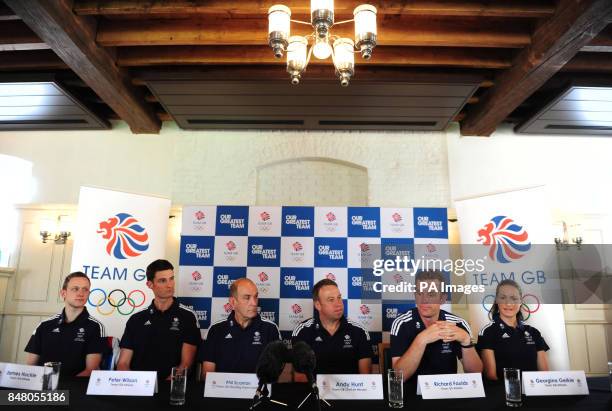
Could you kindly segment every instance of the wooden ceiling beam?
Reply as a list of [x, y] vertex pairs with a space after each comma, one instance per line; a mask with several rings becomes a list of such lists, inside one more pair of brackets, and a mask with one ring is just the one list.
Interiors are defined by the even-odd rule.
[[[377, 7], [379, 14], [458, 16], [516, 17], [525, 18], [539, 18], [551, 16], [554, 11], [554, 1], [515, 0], [511, 1], [503, 0], [476, 1], [468, 0], [422, 0], [406, 1], [394, 0], [374, 1], [367, 2]], [[193, 15], [216, 14], [238, 15], [247, 14], [265, 16], [269, 7], [273, 2], [245, 0], [213, 0], [209, 1], [179, 0], [152, 1], [148, 0], [127, 0], [97, 1], [85, 0], [76, 2], [74, 6], [75, 13], [82, 15], [106, 15], [111, 16], [138, 14], [158, 15], [189, 14]], [[353, 10], [361, 1], [335, 0], [335, 15], [352, 15]], [[288, 1], [283, 2], [290, 7], [294, 15], [310, 15], [309, 2], [305, 1], [298, 2]]]
[[555, 14], [540, 25], [533, 34], [531, 45], [520, 52], [513, 61], [512, 67], [497, 74], [495, 78], [495, 85], [482, 95], [478, 104], [468, 108], [466, 117], [461, 123], [461, 134], [466, 135], [489, 136], [505, 118], [533, 93], [543, 85], [570, 60], [604, 28], [612, 16], [612, 3], [608, 0], [560, 0]]
[[[135, 46], [222, 45], [267, 45], [267, 19], [263, 17], [258, 19], [223, 18], [145, 20], [106, 20], [100, 21], [96, 40], [99, 45], [107, 47]], [[379, 45], [400, 46], [442, 46], [504, 48], [522, 48], [530, 43], [530, 25], [515, 21], [510, 22], [498, 19], [463, 18], [458, 20], [438, 17], [418, 17], [406, 19], [396, 16], [391, 16], [378, 24]], [[346, 24], [332, 28], [333, 34], [343, 37], [354, 38], [354, 25]], [[312, 28], [304, 25], [294, 25], [292, 34], [304, 35], [312, 33]]]
[[[277, 64], [282, 67], [285, 63], [286, 59], [276, 59], [268, 46], [169, 46], [147, 47], [123, 47], [117, 50], [117, 65], [127, 67], [162, 65], [198, 65], [225, 64], [229, 65], [252, 64]], [[376, 48], [373, 57], [369, 60], [364, 60], [356, 55], [356, 64], [358, 68], [363, 65], [396, 66], [435, 66], [477, 68], [502, 69], [510, 67], [511, 61], [502, 50], [467, 48], [434, 48], [412, 47], [382, 46]], [[310, 61], [310, 65], [332, 65], [331, 58], [322, 61], [312, 57]]]
[[144, 100], [142, 94], [131, 85], [127, 71], [116, 66], [114, 59], [108, 51], [95, 43], [95, 21], [91, 18], [75, 15], [72, 11], [73, 2], [69, 0], [5, 0], [5, 2], [72, 70], [96, 92], [129, 126], [134, 133], [158, 133], [162, 125], [153, 110]]
[[50, 47], [39, 38], [26, 24], [19, 20], [8, 20], [0, 23], [0, 51], [38, 50], [50, 49]]
[[[164, 111], [157, 111], [156, 114], [157, 118], [161, 121], [174, 121], [174, 120], [169, 114]], [[114, 112], [107, 114], [107, 118], [110, 120], [121, 120]]]

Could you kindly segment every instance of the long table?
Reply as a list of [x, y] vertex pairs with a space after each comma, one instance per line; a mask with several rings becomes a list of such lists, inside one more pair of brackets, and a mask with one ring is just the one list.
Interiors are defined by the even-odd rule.
[[[153, 397], [86, 396], [88, 379], [62, 379], [58, 388], [70, 390], [70, 406], [52, 407], [54, 409], [94, 411], [147, 410], [226, 410], [248, 410], [251, 404], [251, 400], [237, 399], [223, 399], [203, 398], [203, 384], [194, 382], [188, 384], [185, 406], [169, 406], [169, 383], [165, 381], [160, 382], [157, 394]], [[536, 410], [569, 410], [608, 411], [612, 410], [612, 397], [608, 378], [587, 378], [591, 395], [585, 396], [534, 397], [523, 397], [523, 409]], [[433, 410], [437, 411], [458, 409], [467, 410], [506, 410], [503, 383], [485, 384], [486, 398], [466, 399], [424, 400], [410, 393], [405, 393], [404, 408], [411, 410]], [[289, 407], [281, 407], [273, 404], [258, 406], [256, 411], [273, 410], [294, 410], [308, 392], [306, 384], [294, 383], [290, 384], [274, 384], [272, 390], [272, 398], [289, 403]], [[389, 411], [386, 401], [380, 400], [331, 401], [332, 409], [323, 404], [321, 410], [338, 411], [342, 410], [359, 411]], [[46, 410], [46, 406], [22, 406], [13, 410]], [[307, 411], [314, 410], [314, 404], [309, 400], [300, 410]]]

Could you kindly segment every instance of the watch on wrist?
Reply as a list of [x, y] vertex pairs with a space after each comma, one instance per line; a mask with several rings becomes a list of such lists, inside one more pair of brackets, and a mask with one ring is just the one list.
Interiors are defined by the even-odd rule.
[[475, 344], [474, 343], [470, 341], [470, 343], [466, 345], [461, 344], [461, 347], [464, 348], [471, 348], [475, 346]]

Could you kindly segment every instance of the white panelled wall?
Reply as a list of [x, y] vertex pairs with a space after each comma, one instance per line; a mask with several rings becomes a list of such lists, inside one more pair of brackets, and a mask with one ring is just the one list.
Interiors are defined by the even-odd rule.
[[[18, 206], [18, 232], [8, 269], [0, 269], [0, 361], [20, 361], [24, 359], [23, 349], [37, 322], [60, 310], [59, 290], [62, 279], [69, 271], [73, 238], [66, 245], [42, 244], [38, 232], [40, 218], [75, 214], [80, 184], [168, 197], [174, 205], [169, 222], [167, 259], [178, 264], [180, 221], [180, 206], [184, 204], [294, 204], [323, 205], [424, 206], [452, 207], [453, 200], [545, 183], [549, 188], [556, 218], [580, 222], [609, 243], [612, 238], [612, 214], [606, 208], [612, 199], [608, 183], [612, 178], [612, 164], [605, 156], [612, 151], [612, 138], [518, 136], [506, 128], [490, 138], [459, 138], [458, 127], [452, 126], [446, 133], [241, 131], [183, 131], [167, 121], [159, 135], [132, 135], [125, 123], [117, 122], [111, 131], [0, 132], [0, 153], [18, 157], [31, 162], [36, 187], [31, 204]], [[606, 374], [606, 360], [612, 357], [612, 311], [598, 305], [587, 310], [578, 307], [565, 307], [572, 369], [585, 369], [589, 374]], [[456, 224], [450, 224], [450, 238], [458, 238]], [[466, 307], [457, 307], [456, 311], [463, 315]]]

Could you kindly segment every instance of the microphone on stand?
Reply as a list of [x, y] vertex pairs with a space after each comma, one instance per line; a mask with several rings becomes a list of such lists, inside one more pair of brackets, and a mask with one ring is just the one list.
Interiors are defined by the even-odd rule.
[[281, 341], [275, 341], [268, 344], [261, 353], [256, 366], [256, 372], [259, 382], [250, 410], [252, 410], [265, 401], [271, 401], [283, 405], [287, 405], [269, 399], [267, 385], [276, 382], [281, 374], [289, 356], [289, 351], [285, 344]]
[[316, 368], [316, 357], [314, 352], [309, 345], [302, 341], [298, 341], [293, 344], [292, 351], [292, 360], [294, 371], [305, 374], [311, 389], [311, 393], [302, 401], [298, 407], [299, 409], [311, 394], [314, 396], [316, 402], [315, 405], [317, 410], [320, 411], [320, 400], [324, 401], [328, 406], [332, 406], [328, 402], [320, 398], [319, 391], [314, 375], [314, 371]]
[[314, 352], [310, 346], [303, 341], [298, 341], [293, 344], [292, 351], [292, 356], [294, 371], [305, 374], [310, 385], [314, 382], [314, 371], [316, 367], [316, 357]]

